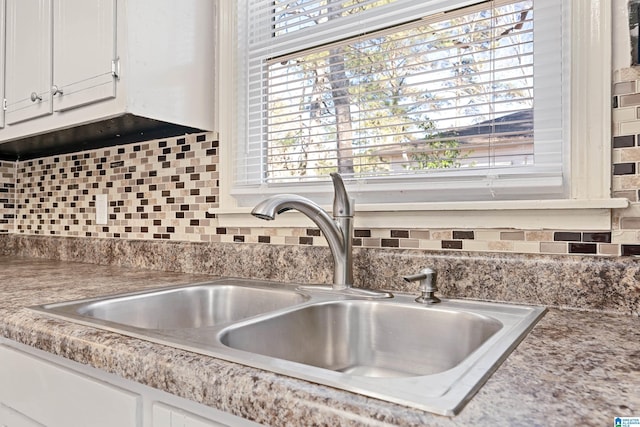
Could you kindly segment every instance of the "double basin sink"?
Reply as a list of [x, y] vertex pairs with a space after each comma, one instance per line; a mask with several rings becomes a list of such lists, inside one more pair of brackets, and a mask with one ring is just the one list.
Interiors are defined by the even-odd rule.
[[544, 313], [545, 308], [460, 300], [444, 300], [437, 305], [425, 306], [414, 302], [415, 296], [398, 294], [389, 299], [365, 299], [315, 287], [239, 279], [221, 279], [212, 282], [37, 306], [31, 309], [72, 321], [318, 383], [443, 415], [455, 415], [518, 344]]

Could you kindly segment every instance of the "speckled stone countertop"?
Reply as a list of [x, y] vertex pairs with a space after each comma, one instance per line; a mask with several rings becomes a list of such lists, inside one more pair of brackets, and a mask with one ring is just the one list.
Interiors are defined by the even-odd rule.
[[292, 378], [45, 316], [24, 308], [32, 305], [143, 289], [211, 280], [212, 276], [172, 273], [78, 263], [0, 256], [0, 335], [10, 339], [258, 422], [270, 425], [315, 425], [487, 426], [611, 425], [615, 416], [640, 416], [640, 321], [638, 317], [603, 313], [552, 309], [492, 376], [457, 417], [447, 418]]

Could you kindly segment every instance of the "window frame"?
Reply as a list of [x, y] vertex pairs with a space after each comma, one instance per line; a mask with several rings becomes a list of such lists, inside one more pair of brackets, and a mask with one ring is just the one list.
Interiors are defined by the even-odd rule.
[[[356, 227], [392, 227], [411, 224], [413, 228], [508, 228], [531, 229], [551, 228], [558, 229], [611, 229], [611, 209], [627, 207], [629, 203], [627, 199], [611, 198], [611, 72], [610, 59], [612, 34], [611, 5], [608, 0], [570, 0], [571, 17], [567, 23], [571, 28], [570, 70], [571, 76], [569, 123], [571, 128], [569, 143], [564, 145], [570, 160], [566, 176], [568, 192], [567, 197], [548, 200], [541, 199], [428, 203], [356, 203]], [[222, 2], [219, 7], [218, 24], [219, 71], [217, 84], [221, 100], [227, 100], [226, 106], [216, 108], [218, 115], [220, 148], [220, 192], [219, 207], [210, 211], [217, 215], [219, 225], [265, 226], [265, 224], [246, 215], [251, 209], [251, 204], [243, 205], [237, 197], [244, 189], [233, 188], [234, 169], [233, 147], [238, 141], [235, 108], [229, 108], [229, 102], [235, 107], [237, 102], [235, 65], [236, 57], [234, 40], [236, 24], [235, 2]], [[328, 205], [332, 194], [330, 184], [310, 188], [306, 195], [323, 204]], [[282, 226], [293, 227], [309, 225], [302, 215], [287, 214], [288, 221], [282, 221]], [[258, 191], [265, 197], [273, 193], [296, 191], [290, 187], [286, 189], [260, 187]], [[358, 190], [347, 184], [347, 188], [358, 202]]]

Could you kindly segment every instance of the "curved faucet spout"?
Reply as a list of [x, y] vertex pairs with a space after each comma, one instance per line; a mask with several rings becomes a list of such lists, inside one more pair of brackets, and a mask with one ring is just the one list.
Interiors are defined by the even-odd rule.
[[321, 207], [316, 204], [312, 201], [304, 197], [293, 194], [280, 194], [268, 198], [262, 201], [255, 206], [252, 211], [251, 214], [261, 219], [270, 220], [274, 220], [276, 215], [293, 209], [302, 211], [304, 209], [306, 215], [314, 215], [318, 212], [323, 211]]
[[314, 222], [322, 232], [327, 240], [334, 262], [334, 289], [343, 289], [351, 287], [353, 281], [351, 249], [351, 234], [352, 226], [345, 229], [314, 202], [302, 196], [290, 194], [275, 195], [264, 200], [254, 207], [251, 213], [256, 217], [267, 220], [273, 220], [277, 214], [290, 210], [297, 210], [304, 214]]
[[261, 219], [270, 220], [274, 220], [276, 215], [289, 210], [297, 210], [309, 217], [322, 231], [329, 243], [330, 248], [335, 257], [341, 255], [341, 248], [343, 245], [343, 237], [338, 225], [321, 207], [311, 200], [301, 196], [293, 194], [281, 194], [267, 198], [254, 207], [251, 214]]
[[277, 214], [290, 210], [298, 210], [312, 220], [322, 232], [327, 240], [334, 262], [334, 279], [332, 288], [348, 295], [353, 295], [368, 298], [389, 298], [393, 295], [388, 292], [353, 287], [353, 269], [352, 246], [354, 206], [355, 202], [349, 198], [343, 182], [339, 174], [333, 172], [331, 176], [334, 186], [333, 218], [316, 203], [304, 197], [293, 194], [283, 194], [270, 197], [257, 204], [252, 211], [252, 215], [265, 220], [273, 220]]
[[334, 218], [314, 202], [304, 197], [293, 194], [283, 194], [270, 197], [264, 200], [254, 207], [251, 213], [256, 217], [267, 220], [273, 220], [277, 214], [290, 210], [297, 210], [309, 217], [318, 227], [322, 232], [327, 240], [334, 262], [334, 278], [333, 289], [340, 290], [350, 288], [353, 283], [352, 248], [353, 220], [353, 202], [349, 198], [341, 178], [338, 174], [331, 174], [334, 184]]

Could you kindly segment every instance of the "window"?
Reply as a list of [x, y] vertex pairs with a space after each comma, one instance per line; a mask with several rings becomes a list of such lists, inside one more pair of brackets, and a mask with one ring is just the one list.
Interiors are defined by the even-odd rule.
[[470, 1], [362, 0], [242, 0], [239, 4], [245, 18], [239, 25], [239, 55], [243, 79], [239, 81], [243, 108], [236, 154], [234, 193], [241, 198], [257, 192], [279, 192], [291, 186], [299, 193], [310, 192], [333, 171], [339, 171], [357, 190], [360, 202], [407, 202], [565, 197], [566, 149], [567, 73], [563, 73], [563, 3], [556, 0], [498, 0], [469, 5]]
[[[611, 19], [612, 5], [609, 0], [533, 0], [534, 35], [534, 164], [518, 170], [495, 169], [473, 176], [471, 169], [466, 170], [467, 176], [454, 174], [466, 171], [461, 167], [419, 176], [372, 176], [346, 179], [349, 192], [356, 200], [357, 227], [468, 228], [566, 229], [610, 230], [612, 209], [628, 207], [628, 200], [611, 198]], [[265, 226], [265, 222], [252, 219], [248, 213], [257, 201], [275, 193], [295, 193], [304, 195], [330, 208], [332, 194], [330, 181], [305, 181], [267, 182], [266, 177], [266, 109], [265, 73], [268, 60], [303, 52], [322, 39], [320, 46], [414, 21], [423, 17], [436, 18], [447, 10], [473, 6], [472, 2], [445, 0], [420, 1], [400, 0], [387, 4], [367, 1], [377, 7], [336, 19], [321, 19], [305, 24], [314, 31], [299, 30], [278, 36], [278, 44], [274, 43], [273, 3], [243, 0], [218, 3], [218, 47], [220, 59], [216, 68], [218, 106], [216, 110], [220, 145], [220, 186], [219, 207], [211, 209], [219, 225], [228, 227]], [[309, 226], [306, 217], [291, 212], [281, 224], [286, 227]], [[562, 159], [562, 170], [540, 169], [546, 164], [558, 163]], [[553, 141], [561, 133], [561, 152], [553, 152]], [[337, 30], [336, 26], [345, 22], [351, 23]]]

